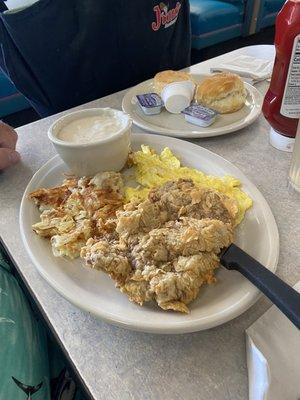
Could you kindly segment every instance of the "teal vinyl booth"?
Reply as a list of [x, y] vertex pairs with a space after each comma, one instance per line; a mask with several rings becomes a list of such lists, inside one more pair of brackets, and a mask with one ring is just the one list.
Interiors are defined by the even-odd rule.
[[276, 17], [279, 11], [282, 7], [285, 1], [286, 0], [255, 0], [259, 3], [257, 20], [255, 32], [259, 32], [262, 29], [275, 24]]
[[269, 27], [275, 24], [276, 20], [276, 16], [284, 4], [285, 0], [254, 0], [247, 5], [247, 13], [250, 17], [245, 20], [244, 29], [244, 33], [247, 35], [251, 35], [260, 31], [265, 28]]
[[237, 37], [250, 35], [275, 24], [275, 18], [286, 0], [190, 0], [192, 37], [192, 48], [200, 50], [209, 46], [217, 44]]
[[253, 0], [190, 0], [192, 39], [192, 47], [199, 50], [207, 47], [243, 35], [245, 21], [248, 17], [245, 12], [249, 9], [249, 4], [252, 5]]
[[0, 68], [0, 118], [19, 111], [26, 109], [31, 107], [28, 101], [24, 96], [19, 93], [11, 81], [10, 82], [6, 76], [2, 72]]

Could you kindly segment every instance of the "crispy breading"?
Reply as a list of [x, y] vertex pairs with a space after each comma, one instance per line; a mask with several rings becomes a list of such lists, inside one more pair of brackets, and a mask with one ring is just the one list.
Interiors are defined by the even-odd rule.
[[174, 220], [184, 216], [198, 219], [207, 218], [211, 218], [220, 220], [224, 222], [233, 224], [238, 210], [236, 202], [225, 195], [212, 189], [208, 189], [195, 186], [192, 180], [179, 179], [178, 181], [172, 181], [167, 183], [161, 187], [150, 191], [148, 198], [141, 203], [128, 204], [123, 208], [126, 210], [117, 212], [118, 221], [116, 231], [121, 235], [131, 235], [139, 233], [145, 233], [160, 226], [167, 221]]
[[162, 228], [155, 229], [144, 235], [141, 241], [129, 248], [121, 241], [112, 240], [108, 237], [100, 240], [90, 239], [82, 250], [81, 255], [85, 260], [88, 266], [105, 271], [115, 280], [120, 290], [128, 296], [130, 300], [142, 305], [146, 301], [155, 300], [162, 309], [170, 309], [183, 312], [188, 312], [187, 305], [197, 297], [200, 287], [206, 283], [214, 282], [214, 270], [220, 262], [217, 256], [221, 248], [227, 246], [232, 242], [233, 236], [231, 225], [218, 220], [198, 220], [191, 218], [183, 218], [178, 221], [166, 222]]
[[131, 265], [127, 257], [126, 247], [117, 241], [104, 238], [99, 240], [90, 238], [87, 242], [85, 247], [81, 250], [81, 257], [85, 259], [87, 265], [96, 269], [101, 269], [108, 273], [119, 285], [123, 284], [130, 273], [131, 273], [132, 269]]
[[115, 229], [117, 234], [108, 234], [100, 240], [90, 239], [82, 250], [81, 255], [88, 266], [105, 271], [116, 281], [117, 287], [133, 301], [141, 305], [146, 301], [155, 300], [162, 309], [170, 309], [182, 312], [188, 312], [187, 305], [197, 297], [200, 287], [206, 283], [214, 282], [214, 271], [219, 263], [218, 255], [221, 249], [231, 244], [233, 240], [233, 225], [237, 210], [235, 202], [224, 195], [210, 189], [196, 188], [191, 180], [180, 180], [173, 182], [169, 182], [161, 187], [150, 192], [147, 200], [140, 203], [132, 203], [125, 205], [124, 210], [116, 213]]
[[185, 257], [199, 254], [199, 252], [213, 252], [218, 254], [222, 248], [229, 246], [232, 240], [232, 230], [231, 226], [218, 220], [208, 219], [197, 220], [197, 219], [184, 217], [176, 221], [172, 221], [168, 222], [161, 228], [151, 230], [149, 233], [144, 235], [132, 249], [131, 254], [135, 261], [135, 268], [142, 268], [147, 264], [155, 262], [156, 264], [169, 262], [181, 256]]

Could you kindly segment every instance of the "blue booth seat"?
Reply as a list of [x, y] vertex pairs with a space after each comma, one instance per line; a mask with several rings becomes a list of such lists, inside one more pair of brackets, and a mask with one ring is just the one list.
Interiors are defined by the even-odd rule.
[[31, 106], [27, 99], [19, 93], [11, 81], [10, 82], [0, 69], [0, 118], [24, 109], [30, 108]]
[[276, 20], [276, 17], [286, 0], [253, 0], [253, 3], [249, 5], [248, 13], [250, 17], [245, 25], [244, 33], [250, 35], [259, 32], [260, 30], [274, 25]]
[[256, 28], [256, 32], [257, 32], [262, 29], [275, 24], [276, 17], [278, 13], [282, 7], [285, 1], [286, 0], [261, 0], [259, 13], [258, 16]]
[[244, 0], [190, 0], [192, 37], [192, 48], [201, 49], [213, 45], [242, 35], [243, 29], [245, 5]]

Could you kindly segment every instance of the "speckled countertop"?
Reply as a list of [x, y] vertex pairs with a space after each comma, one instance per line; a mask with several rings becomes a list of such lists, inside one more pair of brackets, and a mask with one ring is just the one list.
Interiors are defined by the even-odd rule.
[[[30, 288], [35, 298], [65, 349], [72, 363], [94, 399], [124, 400], [128, 399], [167, 400], [185, 399], [218, 400], [230, 399], [245, 400], [248, 392], [245, 347], [245, 331], [271, 304], [264, 296], [250, 309], [241, 316], [222, 326], [210, 330], [192, 334], [165, 336], [132, 332], [109, 325], [78, 309], [62, 298], [41, 278], [25, 252], [19, 232], [18, 212], [23, 192], [32, 175], [55, 153], [46, 136], [48, 127], [58, 116], [54, 116], [36, 122], [18, 129], [19, 139], [18, 148], [22, 155], [22, 162], [0, 175], [0, 234], [17, 265], [22, 278]], [[194, 142], [228, 159], [241, 169], [256, 185], [269, 203], [278, 225], [280, 236], [280, 254], [277, 274], [292, 286], [300, 279], [300, 202], [298, 197], [289, 193], [287, 189], [287, 176], [291, 155], [274, 149], [268, 143], [268, 126], [262, 115], [254, 124], [237, 133]], [[254, 55], [261, 58], [272, 58], [274, 53], [273, 46], [253, 46], [239, 50], [234, 53]], [[124, 92], [120, 92], [83, 106], [110, 106], [120, 109]], [[191, 67], [194, 73], [206, 73], [212, 65], [216, 65], [233, 54], [231, 53]], [[267, 87], [265, 82], [256, 86], [264, 93]], [[134, 132], [142, 131], [135, 127]]]

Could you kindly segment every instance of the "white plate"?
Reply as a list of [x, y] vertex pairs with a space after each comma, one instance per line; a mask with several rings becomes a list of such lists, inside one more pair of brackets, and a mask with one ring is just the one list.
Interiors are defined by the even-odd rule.
[[[24, 244], [33, 262], [46, 281], [63, 296], [77, 306], [108, 322], [124, 327], [140, 331], [162, 333], [182, 333], [202, 330], [219, 325], [236, 317], [245, 311], [258, 299], [259, 291], [237, 272], [224, 270], [221, 266], [217, 273], [218, 282], [214, 285], [204, 287], [200, 292], [199, 297], [189, 306], [191, 311], [188, 315], [163, 311], [154, 304], [148, 303], [142, 307], [128, 301], [127, 297], [116, 289], [112, 280], [103, 272], [92, 270], [83, 266], [80, 260], [73, 261], [54, 257], [48, 241], [41, 238], [32, 232], [31, 225], [39, 220], [39, 213], [36, 206], [26, 198], [30, 192], [41, 187], [49, 187], [60, 184], [67, 169], [60, 158], [56, 156], [47, 162], [34, 176], [28, 185], [22, 200], [20, 212], [20, 221], [21, 233]], [[132, 140], [133, 149], [137, 150], [141, 144], [148, 144], [158, 151], [167, 146], [181, 159], [183, 164], [199, 169], [207, 173], [220, 176], [229, 174], [241, 180], [244, 190], [250, 195], [254, 202], [252, 209], [248, 211], [245, 219], [238, 229], [236, 237], [236, 243], [272, 271], [276, 271], [279, 247], [279, 240], [277, 226], [269, 206], [259, 191], [246, 177], [239, 169], [221, 157], [199, 146], [177, 139], [144, 134], [134, 134]]]
[[[137, 103], [136, 96], [138, 94], [154, 92], [153, 79], [140, 83], [140, 84], [130, 89], [125, 95], [122, 102], [122, 107], [123, 111], [130, 115], [133, 120], [134, 124], [148, 131], [159, 134], [185, 138], [202, 138], [222, 135], [239, 130], [251, 124], [257, 119], [261, 112], [263, 98], [259, 91], [248, 83], [244, 83], [248, 93], [245, 106], [239, 111], [229, 114], [219, 115], [215, 123], [209, 127], [204, 128], [186, 122], [183, 114], [171, 114], [164, 109], [159, 115], [145, 115], [142, 111]], [[198, 83], [206, 76], [203, 75], [192, 75]]]

